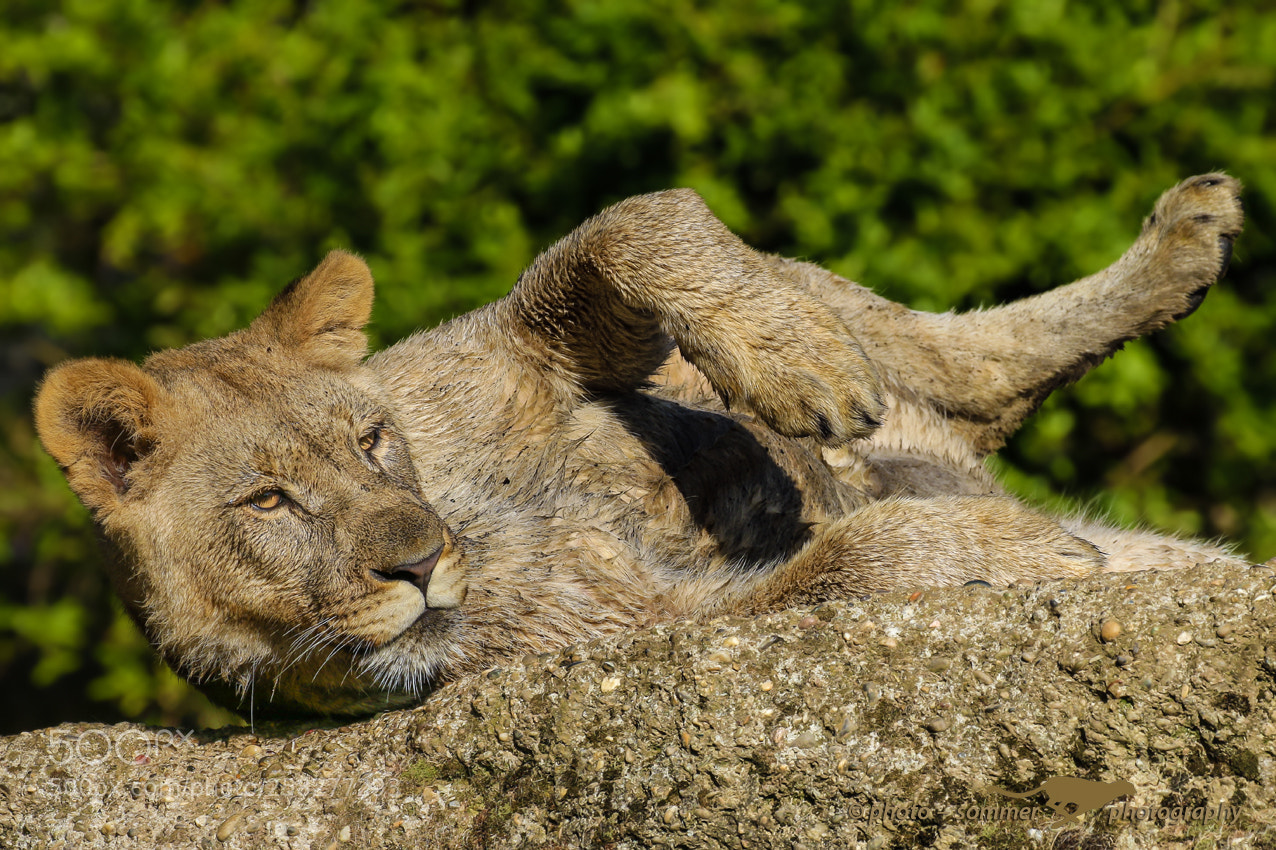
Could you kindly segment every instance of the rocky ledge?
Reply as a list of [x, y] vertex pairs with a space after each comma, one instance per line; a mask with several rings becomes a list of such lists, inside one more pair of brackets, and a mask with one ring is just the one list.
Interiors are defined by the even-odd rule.
[[1211, 567], [1191, 573], [1139, 574], [1007, 589], [979, 587], [884, 595], [753, 619], [731, 618], [662, 627], [535, 656], [445, 688], [417, 709], [385, 713], [361, 723], [317, 728], [276, 726], [195, 732], [130, 725], [67, 725], [0, 739], [0, 845], [9, 848], [198, 846], [211, 848], [584, 847], [788, 848], [795, 847], [1171, 848], [1276, 846], [1276, 570]]

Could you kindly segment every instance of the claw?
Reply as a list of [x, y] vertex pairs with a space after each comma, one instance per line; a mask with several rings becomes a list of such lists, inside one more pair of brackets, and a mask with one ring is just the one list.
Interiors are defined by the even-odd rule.
[[1219, 238], [1220, 248], [1223, 256], [1218, 276], [1220, 278], [1224, 276], [1228, 270], [1233, 252], [1233, 247], [1234, 237], [1230, 235], [1224, 235]]
[[819, 434], [822, 440], [826, 442], [830, 441], [834, 437], [834, 432], [827, 416], [823, 413], [817, 413], [817, 423]]

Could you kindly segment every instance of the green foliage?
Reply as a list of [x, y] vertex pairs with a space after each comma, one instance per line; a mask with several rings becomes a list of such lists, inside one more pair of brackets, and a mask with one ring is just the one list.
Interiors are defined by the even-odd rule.
[[[1251, 4], [976, 0], [709, 3], [686, 0], [461, 3], [348, 0], [198, 4], [132, 0], [14, 1], [0, 15], [0, 336], [6, 367], [0, 375], [0, 667], [38, 708], [9, 727], [103, 711], [177, 723], [210, 717], [161, 676], [141, 640], [111, 611], [87, 518], [34, 442], [26, 406], [40, 372], [67, 355], [128, 356], [225, 332], [248, 321], [277, 289], [337, 245], [363, 253], [381, 284], [373, 335], [383, 343], [502, 295], [534, 253], [606, 203], [643, 190], [691, 185], [752, 245], [818, 261], [920, 309], [968, 308], [1029, 294], [1103, 267], [1121, 252], [1159, 192], [1186, 174], [1224, 167], [1247, 182], [1250, 220], [1229, 279], [1188, 323], [1130, 347], [1071, 391], [1055, 395], [997, 463], [1014, 489], [1059, 505], [1059, 494], [1086, 500], [1120, 520], [1233, 539], [1262, 559], [1276, 553], [1276, 482], [1271, 423], [1276, 421], [1276, 349], [1270, 345], [1276, 296], [1276, 17]], [[70, 681], [89, 703], [41, 698]]]
[[48, 685], [66, 673], [75, 670], [80, 664], [78, 653], [83, 647], [85, 628], [85, 611], [74, 599], [65, 598], [51, 604], [28, 607], [6, 605], [0, 609], [0, 628], [25, 639], [39, 648], [40, 657], [31, 674], [31, 683], [37, 686]]

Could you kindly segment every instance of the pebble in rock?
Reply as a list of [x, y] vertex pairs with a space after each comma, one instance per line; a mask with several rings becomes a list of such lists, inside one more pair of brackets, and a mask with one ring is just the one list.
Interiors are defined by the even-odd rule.
[[232, 815], [222, 822], [218, 828], [215, 835], [218, 841], [225, 842], [235, 833], [243, 822], [244, 818], [242, 813], [237, 813]]

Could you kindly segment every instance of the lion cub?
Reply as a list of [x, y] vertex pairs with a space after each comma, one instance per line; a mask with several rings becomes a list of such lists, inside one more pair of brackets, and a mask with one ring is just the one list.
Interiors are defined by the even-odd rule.
[[541, 255], [504, 299], [368, 357], [363, 331], [373, 300], [373, 280], [361, 259], [338, 251], [289, 287], [246, 330], [151, 356], [141, 367], [117, 360], [79, 359], [51, 370], [35, 401], [39, 436], [97, 522], [113, 563], [113, 582], [128, 610], [173, 669], [233, 706], [251, 693], [257, 710], [358, 713], [417, 701], [437, 683], [503, 659], [656, 622], [720, 611], [747, 613], [900, 587], [1075, 577], [1105, 571], [1185, 566], [1233, 556], [1220, 548], [1045, 515], [1006, 496], [981, 464], [1054, 387], [1075, 379], [1126, 341], [1190, 313], [1225, 268], [1242, 223], [1238, 181], [1215, 173], [1187, 180], [1163, 195], [1132, 248], [1107, 270], [1064, 287], [996, 309], [959, 315], [915, 313], [812, 265], [756, 253], [729, 232], [691, 190], [632, 197], [600, 213]]

